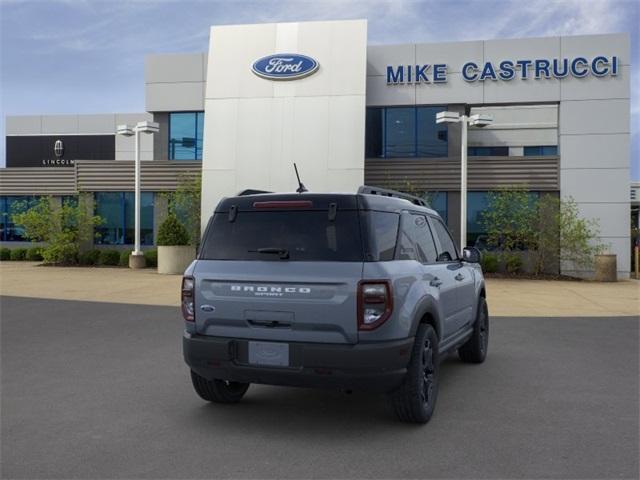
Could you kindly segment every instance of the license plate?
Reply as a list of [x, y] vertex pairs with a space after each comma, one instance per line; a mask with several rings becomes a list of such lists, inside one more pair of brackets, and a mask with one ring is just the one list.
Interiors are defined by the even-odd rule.
[[285, 343], [261, 342], [249, 341], [248, 354], [249, 352], [248, 358], [249, 364], [271, 366], [289, 366], [289, 344]]

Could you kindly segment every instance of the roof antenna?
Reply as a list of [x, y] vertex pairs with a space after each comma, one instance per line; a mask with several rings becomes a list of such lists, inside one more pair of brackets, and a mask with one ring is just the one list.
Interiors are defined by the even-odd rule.
[[296, 191], [297, 193], [301, 193], [308, 192], [307, 188], [306, 188], [302, 182], [301, 182], [296, 163], [294, 161], [294, 167], [297, 179], [299, 186]]

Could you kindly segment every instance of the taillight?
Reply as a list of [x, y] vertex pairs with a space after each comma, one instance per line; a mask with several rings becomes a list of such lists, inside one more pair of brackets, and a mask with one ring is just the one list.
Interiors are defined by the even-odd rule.
[[181, 308], [184, 319], [191, 322], [195, 321], [194, 312], [195, 312], [194, 301], [194, 281], [193, 277], [183, 277], [182, 281], [181, 294]]
[[388, 319], [391, 315], [393, 307], [393, 300], [391, 286], [390, 282], [386, 280], [370, 280], [365, 281], [361, 281], [358, 286], [358, 330], [372, 330], [378, 327]]

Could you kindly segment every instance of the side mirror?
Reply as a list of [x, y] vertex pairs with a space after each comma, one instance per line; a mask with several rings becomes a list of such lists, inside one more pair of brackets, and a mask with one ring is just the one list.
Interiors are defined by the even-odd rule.
[[462, 253], [463, 261], [470, 263], [481, 263], [481, 252], [477, 248], [473, 247], [464, 248]]

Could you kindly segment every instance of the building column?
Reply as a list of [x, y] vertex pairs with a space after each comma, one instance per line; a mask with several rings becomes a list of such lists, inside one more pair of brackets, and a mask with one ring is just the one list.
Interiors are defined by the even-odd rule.
[[[83, 208], [86, 216], [89, 218], [93, 217], [95, 210], [94, 195], [90, 192], [81, 192], [78, 196], [78, 202], [79, 208]], [[85, 229], [85, 240], [81, 241], [79, 247], [81, 252], [90, 250], [94, 248], [95, 231], [94, 225], [90, 223], [86, 225], [80, 227]]]
[[153, 238], [154, 246], [157, 246], [157, 239], [158, 231], [160, 224], [164, 221], [168, 214], [168, 198], [166, 194], [158, 193], [154, 193], [154, 207], [153, 230]]

